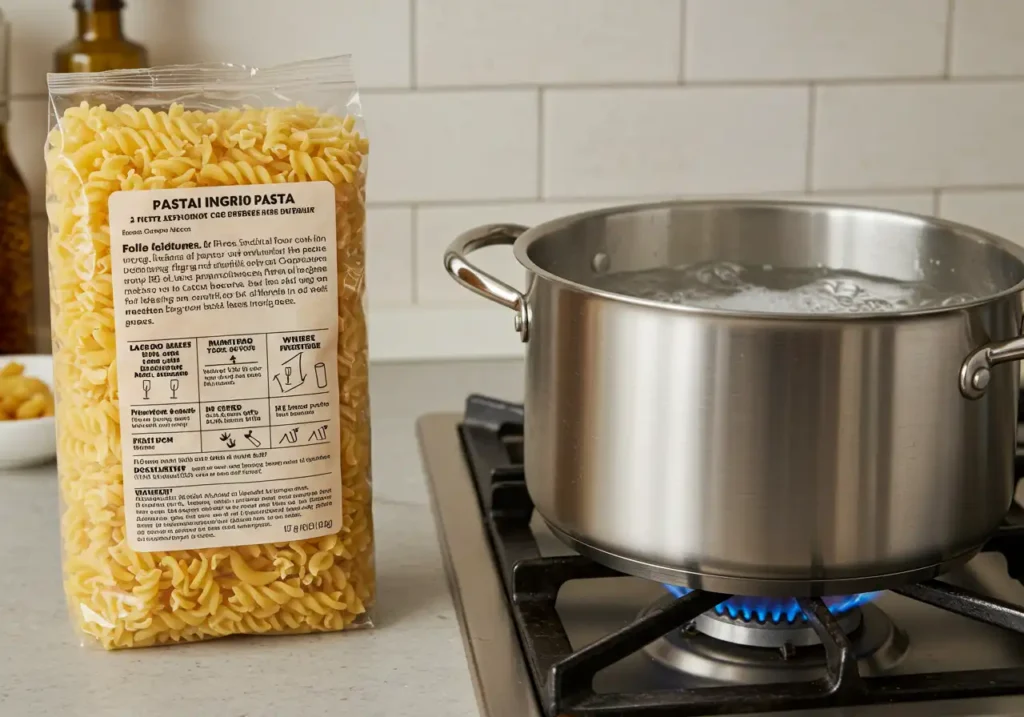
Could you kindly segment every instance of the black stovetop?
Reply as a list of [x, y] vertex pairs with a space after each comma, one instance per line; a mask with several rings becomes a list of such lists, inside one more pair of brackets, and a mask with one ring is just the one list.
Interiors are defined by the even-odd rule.
[[[810, 648], [821, 652], [821, 674], [812, 679], [771, 684], [704, 684], [677, 689], [595, 691], [594, 676], [664, 635], [680, 630], [730, 596], [697, 590], [648, 610], [643, 616], [580, 647], [572, 644], [556, 604], [560, 590], [568, 581], [589, 581], [621, 575], [580, 555], [543, 555], [531, 524], [533, 506], [525, 486], [522, 459], [522, 407], [480, 396], [471, 396], [458, 429], [490, 545], [541, 710], [549, 717], [566, 714], [582, 717], [733, 714], [787, 710], [973, 698], [1024, 693], [1024, 662], [1021, 666], [870, 676], [861, 675], [851, 642], [836, 616], [817, 598], [800, 599], [800, 608], [822, 644]], [[1015, 633], [1024, 633], [1024, 610], [1018, 605], [937, 579], [893, 590], [900, 596]], [[1024, 521], [1017, 506], [983, 550], [1004, 555], [1009, 575], [1016, 581], [1024, 576]], [[1017, 475], [1024, 475], [1024, 467], [1018, 457]]]

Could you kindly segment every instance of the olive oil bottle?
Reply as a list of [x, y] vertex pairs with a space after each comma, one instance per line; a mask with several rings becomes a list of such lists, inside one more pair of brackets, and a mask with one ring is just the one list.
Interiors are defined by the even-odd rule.
[[29, 192], [12, 159], [7, 130], [10, 114], [10, 26], [0, 14], [0, 354], [35, 353], [35, 317], [33, 260]]
[[123, 0], [74, 0], [73, 7], [77, 15], [77, 36], [55, 52], [55, 71], [60, 72], [90, 72], [117, 69], [132, 69], [148, 66], [147, 50], [142, 46], [127, 39], [122, 30], [122, 14], [125, 4]]

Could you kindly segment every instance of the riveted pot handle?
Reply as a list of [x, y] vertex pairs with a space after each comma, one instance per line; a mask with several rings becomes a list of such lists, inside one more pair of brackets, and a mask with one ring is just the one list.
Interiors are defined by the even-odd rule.
[[983, 396], [991, 379], [991, 368], [999, 364], [1015, 361], [1024, 360], [1024, 336], [1005, 341], [988, 344], [971, 353], [961, 366], [959, 380], [961, 393], [968, 399], [977, 399]]
[[459, 284], [480, 295], [515, 311], [515, 327], [524, 343], [528, 339], [529, 325], [529, 309], [526, 299], [522, 293], [500, 280], [482, 271], [468, 261], [466, 256], [471, 252], [484, 247], [499, 245], [512, 245], [518, 237], [529, 228], [514, 224], [495, 224], [482, 226], [463, 233], [450, 244], [444, 254], [444, 264], [447, 271]]

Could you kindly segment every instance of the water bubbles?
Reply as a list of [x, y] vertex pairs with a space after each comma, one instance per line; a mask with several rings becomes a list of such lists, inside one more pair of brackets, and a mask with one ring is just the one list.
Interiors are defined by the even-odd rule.
[[744, 269], [739, 265], [726, 262], [719, 262], [707, 266], [697, 272], [697, 279], [707, 286], [722, 288], [740, 288], [745, 284], [741, 277]]
[[944, 307], [956, 306], [973, 301], [976, 298], [969, 294], [963, 293], [958, 293], [942, 299], [941, 298], [940, 305]]
[[826, 278], [811, 286], [830, 295], [839, 300], [852, 304], [857, 302], [858, 297], [862, 297], [865, 293], [865, 289], [852, 280], [840, 278]]
[[899, 301], [893, 302], [878, 298], [870, 298], [863, 301], [864, 313], [879, 313], [896, 310], [902, 310], [912, 308], [909, 301]]
[[924, 282], [908, 282], [848, 271], [823, 268], [781, 268], [766, 264], [746, 266], [731, 262], [707, 262], [693, 265], [607, 275], [598, 279], [598, 288], [617, 293], [663, 302], [704, 308], [741, 311], [753, 313], [816, 314], [845, 314], [894, 312], [936, 307], [951, 307], [972, 301], [975, 297], [964, 293], [950, 294]]

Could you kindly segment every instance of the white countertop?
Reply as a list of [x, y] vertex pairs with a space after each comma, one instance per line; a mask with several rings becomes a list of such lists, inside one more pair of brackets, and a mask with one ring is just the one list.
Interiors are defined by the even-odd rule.
[[82, 647], [68, 620], [61, 586], [55, 468], [51, 466], [0, 474], [0, 563], [3, 573], [0, 595], [0, 715], [76, 717], [214, 715], [218, 717], [315, 715], [458, 717], [478, 714], [454, 606], [447, 586], [414, 434], [414, 421], [421, 413], [459, 409], [467, 393], [480, 392], [517, 400], [522, 394], [521, 363], [471, 363], [374, 365], [372, 379], [375, 515], [377, 546], [378, 592], [374, 630], [314, 636], [238, 637], [197, 644], [107, 653], [97, 647]]

